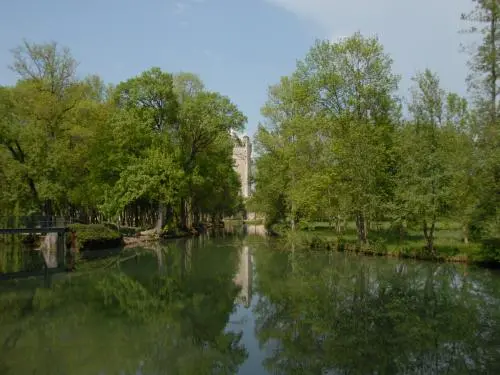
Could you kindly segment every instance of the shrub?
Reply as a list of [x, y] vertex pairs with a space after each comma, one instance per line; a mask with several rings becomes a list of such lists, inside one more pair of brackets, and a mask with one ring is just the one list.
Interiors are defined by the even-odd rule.
[[[121, 246], [123, 243], [123, 236], [116, 230], [101, 224], [91, 224], [87, 225], [83, 224], [71, 224], [68, 229], [76, 234], [76, 245], [79, 250], [92, 250], [112, 248]], [[67, 242], [71, 244], [71, 236], [67, 236]]]
[[372, 246], [373, 248], [374, 254], [379, 255], [387, 255], [388, 251], [386, 243], [386, 241], [382, 239], [379, 239], [374, 242]]
[[474, 260], [480, 263], [490, 263], [492, 264], [500, 262], [500, 238], [489, 238], [481, 241], [479, 249], [475, 252], [474, 256]]

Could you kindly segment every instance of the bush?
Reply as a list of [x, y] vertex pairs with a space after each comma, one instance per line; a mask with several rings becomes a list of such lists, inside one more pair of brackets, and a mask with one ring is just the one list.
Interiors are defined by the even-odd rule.
[[500, 238], [489, 238], [481, 241], [480, 246], [474, 253], [474, 260], [480, 263], [493, 264], [500, 262]]
[[329, 251], [330, 246], [327, 241], [324, 240], [318, 237], [313, 237], [312, 240], [309, 241], [309, 244], [308, 244], [311, 249], [320, 250], [328, 249]]
[[374, 242], [372, 246], [374, 254], [379, 255], [387, 255], [388, 253], [388, 249], [386, 243], [386, 241], [382, 239], [379, 239]]
[[[76, 245], [79, 251], [88, 250], [108, 249], [121, 246], [123, 243], [123, 236], [116, 230], [101, 224], [91, 224], [87, 225], [83, 224], [71, 224], [68, 229], [76, 234]], [[71, 241], [71, 236], [67, 236], [67, 241], [70, 245]]]
[[336, 250], [340, 252], [343, 252], [347, 250], [347, 243], [343, 238], [339, 236], [336, 240], [335, 243]]

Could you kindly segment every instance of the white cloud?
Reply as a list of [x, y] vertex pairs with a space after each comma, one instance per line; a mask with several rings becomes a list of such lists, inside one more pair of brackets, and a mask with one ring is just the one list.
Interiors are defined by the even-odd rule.
[[175, 13], [178, 14], [184, 13], [187, 8], [188, 8], [189, 4], [188, 4], [184, 2], [177, 2], [173, 5], [175, 6]]
[[318, 37], [335, 41], [359, 31], [364, 35], [377, 35], [395, 61], [395, 70], [404, 76], [412, 76], [416, 70], [430, 68], [441, 74], [443, 84], [454, 90], [463, 92], [466, 71], [465, 64], [466, 56], [459, 53], [459, 45], [464, 39], [458, 32], [463, 25], [460, 20], [460, 13], [469, 11], [473, 5], [471, 0], [280, 0], [263, 0], [294, 14], [299, 18], [318, 26], [322, 32]]
[[205, 3], [206, 0], [180, 0], [174, 3], [174, 11], [176, 14], [180, 14], [184, 13], [195, 5], [199, 5], [200, 4]]
[[[327, 33], [333, 33], [342, 30], [351, 34], [356, 31], [381, 33], [386, 30], [398, 29], [401, 36], [408, 32], [413, 33], [419, 30], [408, 30], [415, 27], [423, 32], [435, 23], [439, 20], [449, 25], [451, 23], [458, 24], [460, 13], [470, 8], [471, 0], [347, 0], [264, 0], [312, 22], [324, 28]], [[425, 22], [431, 20], [432, 25]]]

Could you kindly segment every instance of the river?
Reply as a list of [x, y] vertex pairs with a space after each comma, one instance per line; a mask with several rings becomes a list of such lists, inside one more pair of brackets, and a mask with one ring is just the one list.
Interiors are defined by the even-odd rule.
[[170, 374], [500, 374], [500, 275], [494, 271], [458, 265], [403, 261], [395, 259], [358, 256], [352, 254], [291, 251], [286, 245], [262, 236], [259, 227], [251, 227], [245, 232], [172, 241], [143, 248], [128, 248], [106, 258], [84, 262], [77, 272], [53, 275], [50, 287], [39, 278], [0, 282], [0, 375], [47, 374], [125, 375]]

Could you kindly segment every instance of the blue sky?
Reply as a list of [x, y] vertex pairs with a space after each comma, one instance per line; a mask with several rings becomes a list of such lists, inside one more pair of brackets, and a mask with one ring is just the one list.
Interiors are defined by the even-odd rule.
[[107, 82], [117, 83], [154, 66], [171, 72], [188, 71], [198, 73], [208, 88], [229, 96], [249, 118], [247, 132], [252, 136], [261, 117], [260, 109], [266, 100], [268, 86], [293, 71], [297, 59], [303, 58], [316, 38], [336, 39], [358, 31], [370, 35], [377, 34], [394, 60], [394, 71], [403, 76], [400, 91], [406, 95], [411, 77], [417, 70], [429, 68], [440, 74], [443, 88], [465, 94], [466, 55], [459, 52], [459, 44], [468, 39], [457, 31], [464, 26], [460, 19], [460, 13], [472, 9], [472, 0], [126, 0], [4, 0], [0, 17], [0, 85], [15, 84], [16, 77], [7, 67], [11, 61], [10, 50], [20, 44], [23, 38], [36, 43], [55, 41], [70, 48], [74, 57], [80, 62], [79, 76], [97, 73]]

